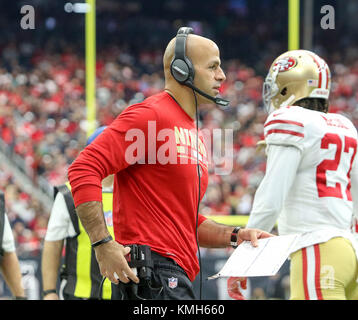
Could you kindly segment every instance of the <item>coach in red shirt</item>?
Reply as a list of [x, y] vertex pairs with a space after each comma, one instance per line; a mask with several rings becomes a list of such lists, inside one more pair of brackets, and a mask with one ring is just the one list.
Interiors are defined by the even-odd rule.
[[[175, 53], [176, 37], [169, 42], [164, 55], [165, 90], [125, 109], [113, 122], [94, 142], [84, 149], [70, 167], [68, 174], [78, 215], [94, 246], [101, 273], [114, 284], [139, 283], [139, 279], [129, 266], [125, 256], [131, 251], [129, 245], [137, 244], [150, 246], [154, 263], [151, 287], [161, 288], [157, 295], [149, 294], [142, 288], [141, 295], [147, 298], [166, 299], [195, 299], [192, 287], [192, 283], [199, 271], [197, 254], [196, 230], [200, 246], [216, 248], [230, 246], [233, 227], [216, 223], [197, 213], [199, 196], [203, 198], [208, 182], [208, 156], [202, 136], [197, 137], [195, 121], [196, 107], [211, 101], [176, 80], [169, 69]], [[220, 66], [219, 48], [212, 40], [190, 33], [186, 40], [186, 54], [195, 69], [194, 85], [211, 96], [216, 96], [226, 76]], [[102, 203], [101, 180], [111, 174], [115, 174], [114, 188], [113, 219], [115, 241], [110, 239], [103, 216]], [[257, 245], [257, 239], [272, 236], [260, 230], [241, 228], [237, 235], [237, 241], [251, 240], [253, 245]], [[200, 175], [200, 189], [199, 186], [198, 171]], [[122, 298], [132, 298], [123, 294]], [[200, 166], [198, 170], [197, 159]]]

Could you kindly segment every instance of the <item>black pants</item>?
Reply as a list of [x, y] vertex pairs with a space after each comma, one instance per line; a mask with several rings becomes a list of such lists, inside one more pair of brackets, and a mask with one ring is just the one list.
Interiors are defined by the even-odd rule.
[[116, 285], [112, 283], [112, 300], [135, 300], [139, 299], [160, 300], [195, 300], [195, 297], [192, 283], [183, 269], [173, 260], [162, 256], [152, 251], [152, 258], [154, 262], [154, 266], [150, 283], [137, 285], [133, 283], [125, 284], [120, 282]]

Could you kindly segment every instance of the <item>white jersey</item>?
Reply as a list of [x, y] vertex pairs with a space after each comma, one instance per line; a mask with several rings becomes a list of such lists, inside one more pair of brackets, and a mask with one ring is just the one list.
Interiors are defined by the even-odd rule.
[[58, 192], [55, 198], [53, 206], [51, 212], [46, 233], [45, 240], [48, 241], [54, 241], [63, 240], [68, 237], [72, 237], [76, 236], [76, 232], [73, 225], [71, 221], [70, 214], [67, 207], [64, 196], [61, 192]]
[[13, 234], [10, 223], [8, 219], [6, 212], [5, 214], [4, 227], [4, 231], [2, 245], [2, 249], [6, 252], [14, 252], [16, 251], [15, 242]]
[[[352, 181], [356, 189], [358, 184], [357, 148], [357, 131], [351, 121], [342, 115], [314, 111], [295, 106], [278, 109], [270, 114], [264, 125], [265, 139], [270, 162], [270, 148], [275, 149], [274, 161], [280, 161], [280, 168], [276, 168], [271, 176], [265, 177], [256, 194], [252, 212], [249, 220], [248, 227], [271, 229], [277, 218], [279, 234], [305, 233], [298, 249], [305, 246], [326, 241], [335, 236], [345, 236], [351, 239], [351, 232], [353, 213]], [[271, 168], [276, 165], [271, 163]], [[273, 206], [272, 202], [278, 203]], [[355, 194], [355, 201], [358, 200]], [[355, 178], [353, 182], [351, 176]], [[290, 180], [285, 182], [281, 180]]]

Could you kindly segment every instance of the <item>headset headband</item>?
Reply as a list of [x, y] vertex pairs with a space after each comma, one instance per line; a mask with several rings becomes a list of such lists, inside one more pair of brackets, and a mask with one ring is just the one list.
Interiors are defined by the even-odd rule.
[[189, 34], [193, 34], [193, 29], [188, 27], [182, 27], [178, 30], [176, 38], [175, 53], [174, 60], [179, 59], [183, 60], [187, 60], [186, 53], [186, 43], [187, 37]]

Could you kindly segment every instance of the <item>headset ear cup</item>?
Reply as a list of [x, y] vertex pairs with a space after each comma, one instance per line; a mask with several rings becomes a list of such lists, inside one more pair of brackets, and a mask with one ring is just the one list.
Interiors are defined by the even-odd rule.
[[172, 75], [176, 81], [183, 84], [184, 83], [189, 79], [190, 75], [190, 69], [186, 62], [184, 60], [180, 59], [174, 59], [171, 65], [171, 71]]

